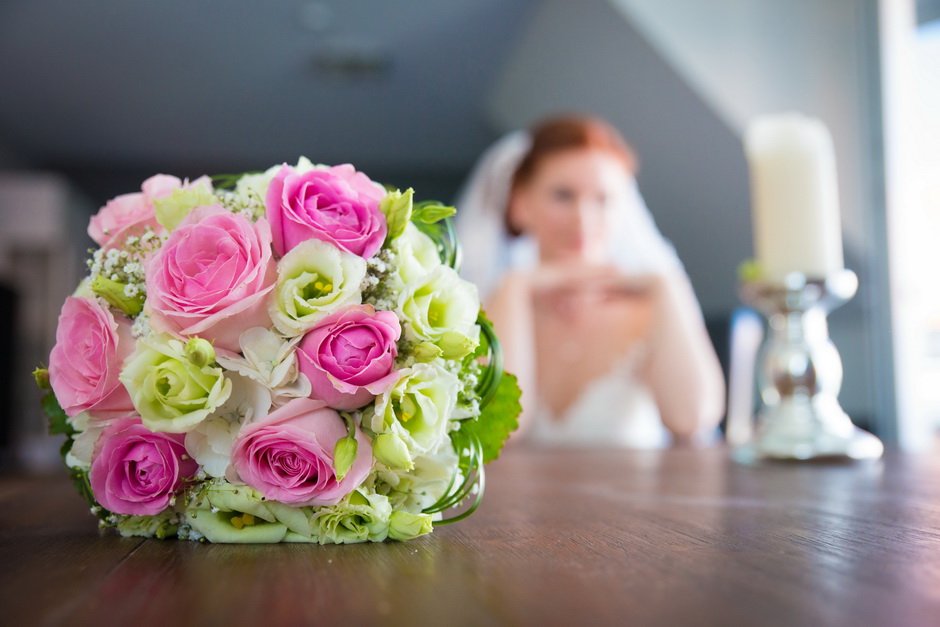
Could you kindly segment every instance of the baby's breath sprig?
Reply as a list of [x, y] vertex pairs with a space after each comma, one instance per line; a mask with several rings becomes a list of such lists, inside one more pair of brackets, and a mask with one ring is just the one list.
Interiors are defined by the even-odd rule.
[[254, 222], [265, 216], [265, 200], [249, 189], [236, 191], [227, 189], [216, 189], [214, 193], [221, 205], [233, 213], [240, 215]]
[[393, 311], [397, 306], [401, 290], [400, 281], [391, 281], [393, 272], [397, 266], [397, 256], [391, 249], [383, 248], [374, 256], [367, 260], [367, 274], [361, 286], [363, 303], [372, 305], [378, 311]]

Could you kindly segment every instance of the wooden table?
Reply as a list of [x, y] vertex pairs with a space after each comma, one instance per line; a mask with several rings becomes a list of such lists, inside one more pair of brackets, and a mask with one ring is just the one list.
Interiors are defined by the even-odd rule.
[[883, 462], [867, 465], [776, 465], [746, 468], [731, 463], [724, 449], [647, 452], [532, 451], [515, 449], [490, 466], [484, 506], [472, 518], [412, 542], [346, 546], [268, 545], [218, 545], [123, 538], [101, 532], [65, 477], [0, 479], [0, 624], [7, 625], [306, 625], [724, 625], [940, 625], [940, 463], [932, 459], [889, 454]]

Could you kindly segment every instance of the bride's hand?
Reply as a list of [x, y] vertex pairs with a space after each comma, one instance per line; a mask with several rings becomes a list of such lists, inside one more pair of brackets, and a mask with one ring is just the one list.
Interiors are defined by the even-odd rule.
[[534, 296], [542, 296], [561, 295], [600, 298], [630, 297], [645, 294], [653, 287], [657, 277], [650, 275], [639, 275], [627, 274], [615, 266], [607, 265], [572, 263], [564, 263], [544, 264], [531, 271], [528, 281]]

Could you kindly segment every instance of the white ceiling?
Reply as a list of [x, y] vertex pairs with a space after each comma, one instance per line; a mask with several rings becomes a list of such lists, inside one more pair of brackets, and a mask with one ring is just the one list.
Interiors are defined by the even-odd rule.
[[353, 161], [365, 168], [436, 171], [464, 170], [498, 133], [485, 117], [483, 101], [535, 0], [348, 0], [252, 2], [229, 0], [139, 2], [55, 0], [5, 0], [0, 6], [0, 147], [30, 164], [66, 168], [209, 168], [213, 171], [262, 167], [304, 154], [323, 162]]

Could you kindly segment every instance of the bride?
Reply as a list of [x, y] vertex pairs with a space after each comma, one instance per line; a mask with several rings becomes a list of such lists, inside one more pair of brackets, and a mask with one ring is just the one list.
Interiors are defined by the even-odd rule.
[[719, 363], [708, 337], [693, 290], [675, 252], [658, 231], [638, 191], [634, 177], [637, 159], [616, 130], [604, 121], [589, 117], [564, 117], [546, 121], [528, 133], [519, 132], [503, 138], [482, 157], [457, 203], [459, 236], [464, 247], [464, 274], [480, 286], [488, 313], [504, 346], [506, 369], [518, 375], [525, 406], [517, 438], [552, 445], [601, 445], [649, 448], [715, 431], [724, 409], [724, 385]]

